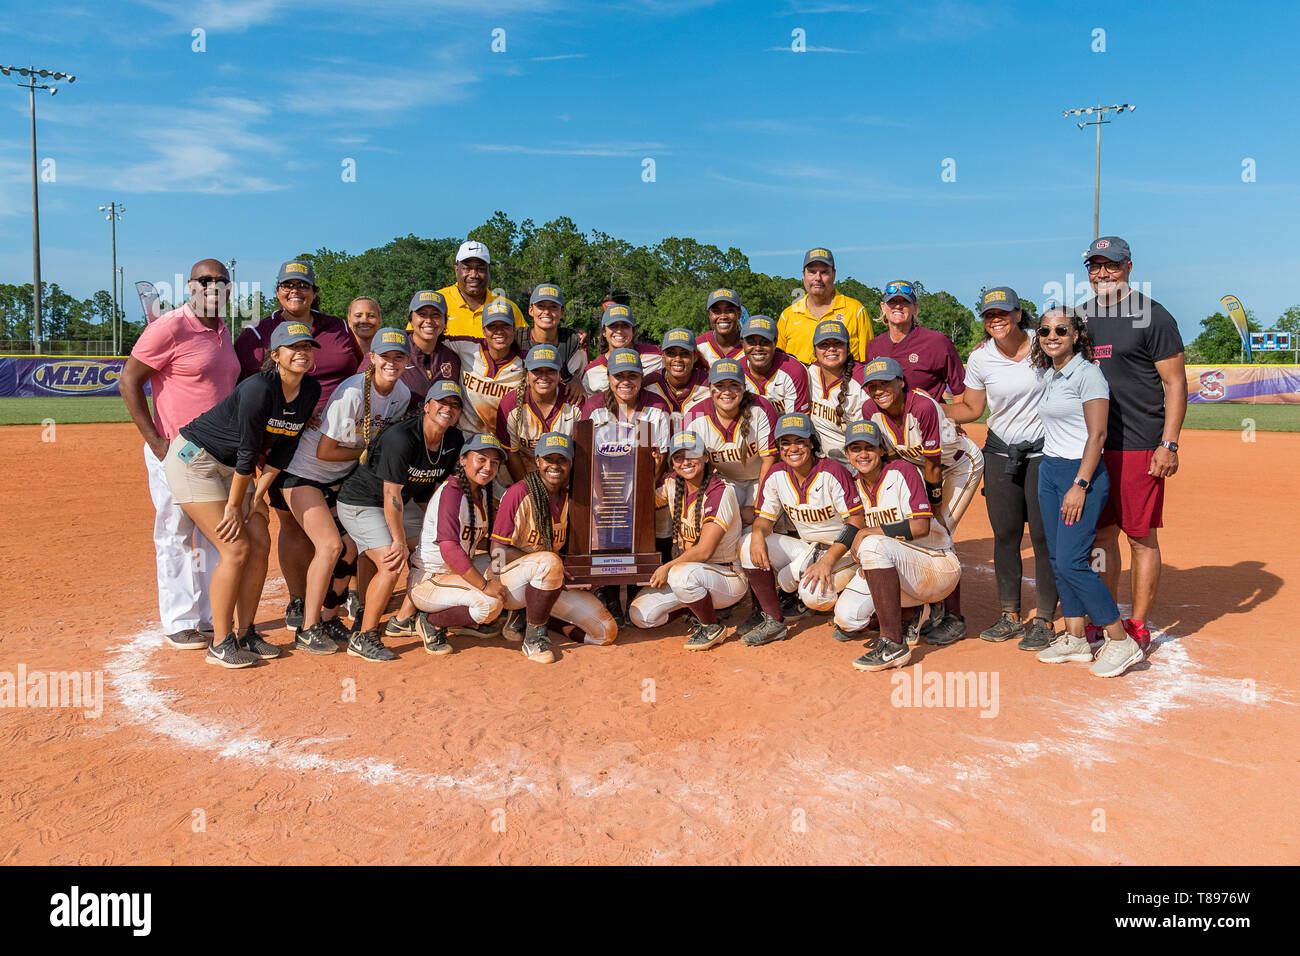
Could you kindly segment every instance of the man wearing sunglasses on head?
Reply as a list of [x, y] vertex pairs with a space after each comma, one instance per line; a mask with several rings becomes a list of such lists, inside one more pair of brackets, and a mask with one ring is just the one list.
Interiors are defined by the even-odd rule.
[[814, 248], [805, 253], [802, 277], [806, 294], [782, 311], [778, 321], [776, 347], [793, 356], [806, 366], [814, 362], [813, 337], [821, 321], [839, 321], [848, 330], [850, 353], [859, 362], [863, 362], [866, 349], [873, 336], [871, 321], [862, 303], [835, 290], [836, 275], [833, 254], [826, 248]]
[[[230, 278], [225, 266], [215, 258], [194, 263], [188, 285], [189, 301], [148, 324], [133, 348], [120, 378], [120, 394], [143, 439], [149, 490], [156, 512], [154, 531], [160, 616], [165, 640], [172, 648], [205, 649], [209, 640], [201, 631], [211, 632], [210, 580], [219, 558], [215, 548], [175, 502], [166, 480], [162, 462], [180, 427], [216, 405], [234, 390], [241, 367], [223, 318], [230, 291]], [[151, 384], [154, 407], [151, 415], [144, 390], [146, 380]]]
[[946, 389], [956, 396], [965, 391], [965, 371], [952, 339], [940, 332], [920, 325], [916, 322], [918, 311], [917, 289], [914, 283], [903, 280], [893, 280], [885, 285], [881, 304], [882, 316], [888, 332], [868, 342], [866, 362], [857, 371], [872, 361], [884, 358], [894, 359], [902, 367], [908, 386], [919, 391], [925, 391], [942, 405]]
[[1162, 562], [1156, 530], [1162, 526], [1164, 480], [1178, 471], [1178, 440], [1187, 405], [1184, 347], [1176, 321], [1161, 304], [1128, 285], [1133, 266], [1129, 244], [1122, 238], [1111, 236], [1095, 239], [1083, 256], [1094, 295], [1075, 310], [1087, 324], [1097, 362], [1110, 387], [1109, 421], [1103, 457], [1110, 477], [1110, 497], [1098, 520], [1097, 546], [1106, 554], [1103, 577], [1112, 594], [1117, 594], [1121, 565], [1118, 533], [1122, 530], [1130, 543], [1133, 617], [1124, 621], [1127, 632], [1147, 651], [1151, 638], [1146, 623], [1157, 592]]

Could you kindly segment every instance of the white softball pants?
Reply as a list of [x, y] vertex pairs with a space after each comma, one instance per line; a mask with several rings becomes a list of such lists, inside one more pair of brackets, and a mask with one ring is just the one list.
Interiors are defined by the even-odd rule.
[[[961, 578], [961, 564], [953, 551], [933, 551], [882, 535], [870, 535], [865, 538], [858, 549], [857, 560], [863, 569], [882, 569], [892, 567], [897, 570], [901, 587], [901, 606], [908, 607], [941, 601], [952, 591]], [[843, 630], [850, 633], [865, 628], [876, 608], [866, 580], [861, 574], [854, 574], [852, 580], [841, 593], [834, 607], [835, 622]]]
[[[832, 569], [832, 591], [814, 590], [800, 583], [800, 578], [819, 557], [818, 548], [830, 548], [828, 546], [773, 532], [765, 537], [769, 561], [779, 587], [786, 592], [798, 591], [799, 597], [808, 608], [820, 612], [830, 611], [835, 605], [838, 593], [848, 586], [856, 571], [857, 565], [852, 555], [846, 551]], [[749, 552], [753, 534], [751, 530], [745, 534], [739, 545], [742, 566], [747, 569], [756, 569]]]
[[672, 566], [668, 573], [667, 587], [657, 588], [642, 588], [631, 603], [628, 612], [629, 619], [637, 628], [654, 628], [663, 625], [672, 613], [688, 604], [709, 598], [716, 610], [730, 607], [742, 600], [748, 590], [747, 577], [736, 567], [695, 562]]
[[954, 532], [962, 517], [978, 492], [984, 469], [983, 454], [969, 438], [962, 436], [964, 453], [942, 476], [942, 499], [934, 514], [951, 536]]

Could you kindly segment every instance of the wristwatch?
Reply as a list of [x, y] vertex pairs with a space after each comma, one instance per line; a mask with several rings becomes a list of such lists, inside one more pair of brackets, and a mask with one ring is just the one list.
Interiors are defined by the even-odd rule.
[[1090, 486], [1090, 482], [1082, 477], [1076, 477], [1074, 484], [1086, 491]]
[[1179, 443], [1172, 441], [1162, 441], [1161, 446], [1175, 453], [1177, 453], [1179, 449]]

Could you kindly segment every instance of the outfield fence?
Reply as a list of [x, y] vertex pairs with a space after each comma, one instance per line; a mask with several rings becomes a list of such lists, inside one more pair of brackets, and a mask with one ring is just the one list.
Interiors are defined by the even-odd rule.
[[1188, 365], [1186, 370], [1189, 403], [1296, 404], [1300, 404], [1300, 365]]

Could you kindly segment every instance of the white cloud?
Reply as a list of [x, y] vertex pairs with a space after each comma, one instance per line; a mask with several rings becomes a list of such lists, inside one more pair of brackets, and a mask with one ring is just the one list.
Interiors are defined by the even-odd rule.
[[476, 150], [485, 152], [512, 153], [536, 155], [618, 157], [629, 156], [643, 156], [651, 152], [661, 155], [671, 155], [667, 147], [660, 143], [630, 143], [626, 144], [604, 143], [591, 143], [579, 146], [567, 147], [532, 147], [514, 144], [473, 144]]

